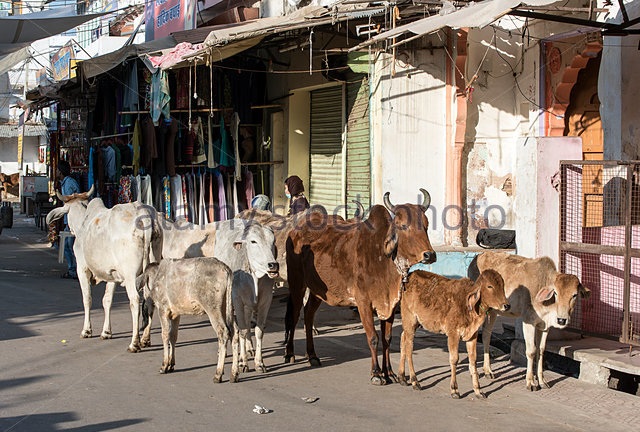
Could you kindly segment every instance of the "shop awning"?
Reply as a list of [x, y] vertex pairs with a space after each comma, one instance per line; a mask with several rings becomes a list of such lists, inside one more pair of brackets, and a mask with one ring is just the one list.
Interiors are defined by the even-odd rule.
[[351, 52], [385, 40], [395, 38], [406, 33], [411, 33], [418, 36], [429, 34], [446, 27], [457, 29], [466, 27], [473, 28], [482, 28], [494, 22], [518, 7], [526, 5], [533, 6], [543, 6], [558, 2], [558, 0], [528, 0], [524, 2], [520, 0], [486, 0], [476, 3], [472, 3], [466, 6], [448, 13], [443, 8], [439, 15], [435, 15], [405, 24], [377, 35], [351, 49]]
[[172, 48], [176, 46], [176, 40], [171, 36], [144, 43], [128, 45], [110, 53], [80, 62], [79, 66], [85, 78], [91, 78], [109, 71], [122, 63], [127, 59], [141, 56], [147, 53], [160, 51]]
[[78, 26], [97, 17], [110, 13], [111, 12], [104, 12], [82, 15], [76, 15], [76, 5], [66, 7], [56, 8], [38, 12], [12, 16], [0, 17], [0, 55], [5, 55], [19, 50], [30, 45], [32, 42], [62, 33]]
[[338, 5], [336, 9], [310, 5], [299, 9], [289, 15], [263, 18], [239, 23], [212, 26], [202, 48], [191, 54], [183, 56], [183, 60], [191, 60], [209, 53], [214, 62], [223, 60], [255, 46], [261, 42], [264, 38], [270, 35], [305, 28], [309, 28], [321, 25], [328, 25], [351, 19], [366, 17], [384, 13], [384, 7], [375, 8], [367, 7]]
[[30, 57], [29, 47], [28, 46], [4, 56], [0, 60], [0, 75], [10, 70], [14, 66]]

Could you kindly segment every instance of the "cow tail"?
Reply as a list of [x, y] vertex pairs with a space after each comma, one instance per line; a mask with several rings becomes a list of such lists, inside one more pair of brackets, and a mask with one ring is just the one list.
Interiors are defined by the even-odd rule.
[[143, 241], [143, 254], [142, 271], [144, 272], [153, 259], [154, 262], [159, 261], [160, 257], [155, 254], [159, 252], [152, 249], [162, 238], [162, 232], [159, 224], [157, 220], [153, 215], [149, 214], [149, 221], [146, 221], [141, 228]]
[[226, 303], [225, 318], [230, 337], [232, 338], [234, 334], [237, 330], [237, 325], [235, 319], [232, 298], [232, 293], [233, 275], [229, 272], [226, 290]]

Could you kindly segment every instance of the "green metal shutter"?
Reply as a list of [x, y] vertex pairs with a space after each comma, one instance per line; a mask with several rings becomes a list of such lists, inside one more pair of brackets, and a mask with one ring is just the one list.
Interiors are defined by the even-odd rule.
[[342, 118], [343, 114], [342, 103], [342, 85], [311, 91], [311, 124], [309, 200], [311, 205], [320, 204], [326, 207], [328, 212], [332, 214], [338, 206], [343, 205], [344, 201], [342, 194], [342, 131], [343, 123]]
[[[359, 200], [367, 210], [371, 203], [371, 165], [370, 142], [369, 99], [369, 83], [366, 77], [354, 83], [354, 79], [349, 79], [350, 83], [347, 87], [347, 132], [346, 141], [347, 145], [346, 190], [346, 199], [349, 206], [348, 217], [353, 217], [356, 207], [352, 204], [352, 200]], [[354, 78], [361, 76], [354, 74]]]

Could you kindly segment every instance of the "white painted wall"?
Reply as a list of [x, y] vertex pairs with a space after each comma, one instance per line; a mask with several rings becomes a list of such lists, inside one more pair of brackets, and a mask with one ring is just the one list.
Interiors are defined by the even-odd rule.
[[392, 203], [422, 202], [421, 187], [430, 192], [435, 213], [428, 212], [431, 241], [435, 244], [442, 244], [444, 237], [442, 214], [445, 205], [446, 117], [445, 54], [443, 50], [435, 50], [433, 55], [427, 50], [414, 51], [400, 51], [396, 65], [396, 77], [391, 77], [392, 57], [381, 53], [375, 64], [375, 70], [371, 80], [371, 130], [373, 147], [372, 152], [372, 203], [382, 204], [383, 193], [389, 191]]
[[516, 214], [516, 233], [517, 253], [527, 257], [550, 256], [558, 265], [559, 255], [559, 192], [552, 186], [551, 177], [559, 171], [559, 160], [571, 160], [582, 159], [582, 141], [580, 137], [527, 137], [517, 141], [515, 210]]
[[[17, 161], [17, 138], [0, 138], [0, 171], [7, 174], [11, 174], [19, 171], [19, 167]], [[24, 137], [23, 154], [23, 173], [26, 172], [27, 166], [30, 172], [46, 173], [46, 164], [38, 163], [38, 151], [41, 137]]]

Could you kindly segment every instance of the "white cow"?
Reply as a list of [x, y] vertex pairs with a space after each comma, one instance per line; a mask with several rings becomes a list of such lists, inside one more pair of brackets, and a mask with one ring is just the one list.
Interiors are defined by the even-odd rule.
[[278, 277], [278, 264], [275, 257], [275, 240], [273, 230], [253, 221], [238, 219], [233, 219], [205, 225], [201, 227], [184, 221], [173, 223], [165, 220], [161, 223], [163, 230], [163, 258], [188, 258], [202, 256], [213, 256], [229, 266], [234, 275], [232, 292], [234, 309], [240, 333], [240, 371], [248, 370], [247, 353], [252, 314], [256, 313], [256, 346], [254, 362], [257, 371], [262, 372], [266, 371], [262, 357], [262, 339], [268, 313], [273, 295], [274, 278]]
[[140, 301], [136, 285], [136, 277], [141, 274], [149, 263], [158, 261], [161, 253], [162, 243], [162, 234], [157, 222], [156, 210], [151, 207], [140, 203], [119, 204], [110, 209], [106, 208], [102, 200], [98, 198], [88, 201], [93, 192], [93, 186], [89, 192], [64, 196], [57, 194], [65, 205], [49, 212], [47, 216], [47, 224], [67, 214], [70, 231], [76, 238], [73, 249], [77, 262], [77, 272], [82, 292], [84, 308], [84, 323], [81, 336], [88, 339], [92, 334], [90, 311], [92, 302], [91, 285], [106, 281], [106, 287], [102, 302], [105, 314], [105, 318], [101, 338], [108, 339], [112, 338], [110, 313], [116, 282], [125, 286], [128, 295], [133, 324], [132, 329], [132, 339], [128, 348], [129, 352], [140, 352], [139, 319]]

